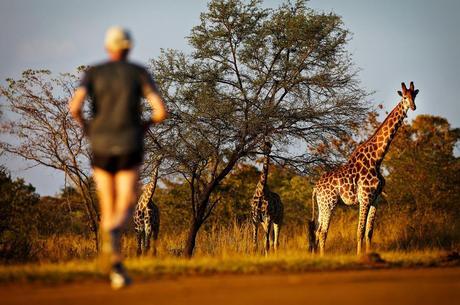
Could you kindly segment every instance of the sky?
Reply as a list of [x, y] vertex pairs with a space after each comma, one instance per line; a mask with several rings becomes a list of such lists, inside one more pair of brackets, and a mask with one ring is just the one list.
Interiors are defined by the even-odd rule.
[[[417, 109], [415, 113], [409, 113], [409, 120], [420, 114], [438, 115], [447, 118], [453, 127], [460, 127], [460, 104], [455, 91], [460, 85], [460, 0], [440, 0], [436, 1], [422, 0], [311, 0], [308, 5], [318, 11], [336, 13], [342, 17], [345, 27], [353, 33], [347, 48], [352, 55], [354, 64], [360, 69], [359, 78], [364, 89], [375, 92], [369, 99], [373, 105], [383, 104], [386, 110], [391, 110], [398, 102], [396, 91], [400, 89], [400, 83], [414, 81], [420, 92], [416, 99]], [[55, 73], [75, 71], [76, 67], [98, 62], [105, 58], [103, 42], [106, 29], [113, 25], [121, 25], [131, 30], [135, 45], [131, 55], [131, 60], [146, 64], [149, 59], [157, 57], [163, 47], [186, 51], [190, 51], [186, 38], [193, 26], [198, 24], [200, 12], [206, 11], [207, 1], [203, 0], [98, 1], [90, 0], [69, 1], [55, 0], [0, 0], [0, 84], [4, 84], [7, 77], [18, 78], [24, 69], [48, 69]], [[36, 187], [38, 193], [42, 195], [55, 195], [64, 185], [64, 176], [55, 171], [41, 167], [31, 167], [30, 163], [16, 157], [1, 155], [0, 162], [10, 170], [13, 177], [21, 177]], [[265, 0], [263, 6], [277, 8], [283, 1]]]

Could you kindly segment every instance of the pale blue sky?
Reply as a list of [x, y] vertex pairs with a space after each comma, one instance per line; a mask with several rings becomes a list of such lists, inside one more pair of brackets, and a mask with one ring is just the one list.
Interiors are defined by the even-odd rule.
[[[460, 34], [460, 1], [456, 0], [389, 0], [385, 1], [371, 0], [311, 0], [309, 6], [322, 11], [332, 11], [342, 16], [346, 27], [354, 34], [348, 48], [353, 55], [354, 64], [361, 69], [359, 77], [364, 88], [377, 92], [370, 98], [373, 104], [383, 103], [388, 111], [399, 101], [396, 93], [402, 81], [408, 82], [413, 80], [421, 92], [417, 98], [417, 111], [409, 115], [409, 119], [418, 114], [432, 114], [446, 117], [454, 127], [460, 127], [460, 107], [456, 92], [460, 84]], [[131, 59], [145, 64], [151, 58], [158, 56], [161, 47], [189, 51], [185, 37], [189, 34], [191, 28], [199, 22], [199, 13], [206, 9], [207, 1], [198, 0], [140, 1], [91, 1], [87, 0], [73, 1], [51, 0], [0, 0], [0, 81], [3, 85], [5, 77], [19, 77], [21, 72], [28, 68], [45, 68], [56, 72], [73, 72], [78, 65], [95, 63], [104, 58], [103, 39], [106, 28], [117, 23], [130, 29], [136, 40]], [[20, 159], [1, 157], [0, 162], [11, 170], [14, 177], [23, 177], [35, 186], [41, 195], [54, 195], [63, 185], [63, 176], [50, 170], [39, 168], [27, 169]], [[263, 3], [268, 7], [276, 7], [283, 1], [268, 0]]]

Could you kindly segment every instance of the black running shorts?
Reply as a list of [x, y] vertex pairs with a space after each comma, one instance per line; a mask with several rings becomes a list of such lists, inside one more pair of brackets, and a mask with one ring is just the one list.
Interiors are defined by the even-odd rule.
[[140, 165], [143, 160], [143, 155], [141, 151], [136, 152], [123, 155], [107, 156], [97, 155], [99, 154], [93, 154], [92, 162], [92, 166], [102, 169], [112, 174], [114, 174], [119, 171], [124, 170], [130, 169]]

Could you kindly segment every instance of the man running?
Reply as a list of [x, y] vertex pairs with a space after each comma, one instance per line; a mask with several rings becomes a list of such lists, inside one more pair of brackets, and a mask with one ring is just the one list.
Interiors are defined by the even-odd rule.
[[[128, 62], [127, 57], [133, 45], [129, 32], [121, 27], [112, 27], [106, 33], [105, 46], [109, 60], [88, 69], [69, 104], [70, 110], [73, 117], [83, 128], [89, 139], [92, 153], [92, 165], [101, 211], [102, 254], [110, 261], [111, 267], [110, 276], [112, 288], [116, 289], [129, 285], [131, 281], [122, 264], [122, 258], [120, 246], [120, 236], [122, 227], [128, 218], [137, 199], [139, 170], [143, 157], [143, 140], [144, 132], [151, 124], [163, 122], [167, 115], [165, 107], [154, 82], [144, 67]], [[147, 99], [153, 110], [151, 118], [148, 122], [142, 122], [141, 115], [141, 100], [143, 96]], [[84, 118], [82, 112], [84, 102], [88, 95], [91, 99], [92, 118], [87, 122]]]

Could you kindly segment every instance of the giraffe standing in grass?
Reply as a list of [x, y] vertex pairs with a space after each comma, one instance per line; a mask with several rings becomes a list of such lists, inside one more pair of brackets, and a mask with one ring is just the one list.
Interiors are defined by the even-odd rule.
[[160, 222], [160, 218], [158, 206], [153, 202], [153, 195], [157, 185], [159, 168], [161, 161], [161, 157], [158, 157], [153, 164], [153, 169], [151, 178], [149, 183], [144, 186], [142, 193], [135, 208], [133, 219], [134, 219], [134, 226], [137, 237], [137, 255], [146, 254], [150, 249], [150, 242], [153, 238], [153, 254], [156, 255], [156, 243], [158, 239]]
[[284, 208], [279, 195], [269, 190], [267, 183], [271, 146], [270, 142], [265, 142], [263, 148], [264, 158], [263, 169], [254, 194], [251, 204], [251, 213], [253, 224], [253, 240], [255, 248], [257, 248], [257, 236], [259, 223], [261, 223], [265, 232], [265, 254], [268, 255], [270, 244], [270, 235], [273, 231], [272, 241], [275, 252], [277, 251], [279, 243], [279, 233], [283, 220]]
[[[315, 240], [314, 245], [309, 248], [315, 252], [319, 245], [320, 255], [324, 254], [325, 243], [333, 209], [341, 201], [347, 205], [359, 204], [359, 216], [357, 232], [357, 254], [361, 255], [363, 239], [365, 238], [366, 246], [366, 252], [370, 251], [376, 213], [374, 203], [377, 197], [381, 194], [385, 181], [380, 171], [381, 164], [398, 129], [407, 115], [408, 109], [416, 110], [415, 98], [419, 91], [415, 89], [412, 81], [408, 90], [403, 82], [401, 91], [397, 93], [402, 97], [400, 102], [391, 112], [370, 138], [355, 149], [349, 158], [347, 163], [335, 170], [324, 174], [315, 185], [312, 196], [312, 220], [309, 224], [309, 241]], [[318, 217], [317, 226], [314, 225], [314, 216], [315, 200], [318, 207]], [[311, 229], [316, 226], [316, 232]]]

